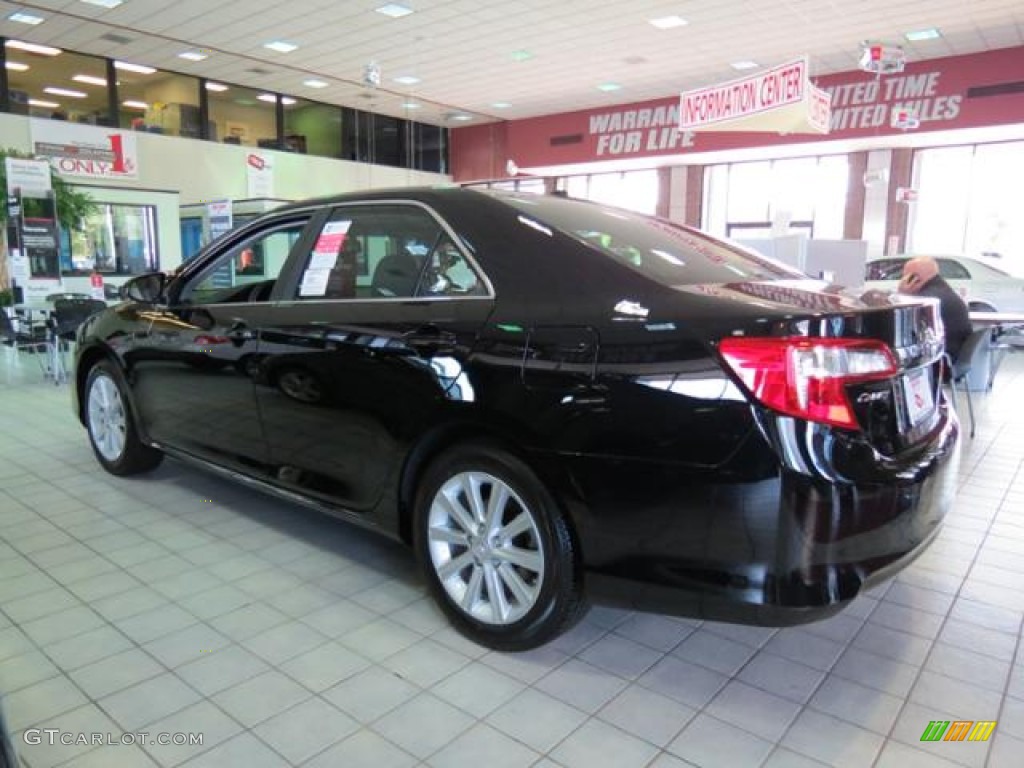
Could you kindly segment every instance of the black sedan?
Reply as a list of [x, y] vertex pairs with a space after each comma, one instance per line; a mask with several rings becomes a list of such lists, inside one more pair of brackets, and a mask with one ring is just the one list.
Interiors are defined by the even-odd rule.
[[399, 538], [413, 547], [436, 599], [459, 629], [478, 642], [500, 649], [527, 649], [549, 640], [577, 620], [589, 598], [660, 612], [770, 625], [800, 623], [829, 615], [918, 555], [933, 538], [953, 498], [959, 425], [942, 391], [942, 329], [935, 304], [877, 292], [857, 296], [803, 275], [776, 262], [672, 223], [580, 201], [453, 188], [380, 190], [289, 205], [224, 236], [171, 276], [142, 275], [125, 286], [125, 301], [92, 318], [79, 332], [75, 377], [76, 409], [102, 467], [120, 476], [151, 470], [168, 454]]

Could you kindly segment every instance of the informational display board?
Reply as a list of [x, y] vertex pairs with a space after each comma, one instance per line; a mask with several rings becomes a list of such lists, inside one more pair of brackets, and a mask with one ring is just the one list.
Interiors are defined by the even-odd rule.
[[50, 164], [44, 161], [4, 158], [8, 185], [7, 196], [8, 200], [10, 271], [14, 283], [23, 289], [23, 297], [26, 302], [38, 301], [61, 289], [58, 225], [56, 210], [56, 202], [52, 188]]

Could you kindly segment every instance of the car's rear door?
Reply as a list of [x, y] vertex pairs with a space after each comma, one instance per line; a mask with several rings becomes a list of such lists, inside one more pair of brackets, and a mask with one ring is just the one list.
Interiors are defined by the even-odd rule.
[[290, 274], [291, 294], [276, 305], [273, 323], [262, 329], [255, 371], [258, 402], [278, 482], [360, 514], [375, 507], [411, 440], [475, 397], [465, 367], [479, 330], [493, 308], [493, 290], [451, 230], [431, 210], [414, 203], [382, 202], [339, 206], [328, 217]]

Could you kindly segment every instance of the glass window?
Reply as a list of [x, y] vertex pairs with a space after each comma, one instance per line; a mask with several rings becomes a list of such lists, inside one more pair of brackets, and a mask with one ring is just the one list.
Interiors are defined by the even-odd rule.
[[162, 71], [147, 74], [118, 69], [118, 94], [120, 105], [122, 127], [162, 134], [198, 138], [202, 135], [201, 131], [199, 107], [199, 79]]
[[732, 164], [729, 169], [728, 214], [728, 222], [769, 222], [769, 198], [772, 193], [772, 174], [770, 161]]
[[338, 158], [342, 157], [342, 111], [340, 107], [326, 105], [302, 99], [295, 99], [293, 104], [285, 102], [285, 147], [292, 151], [326, 157]]
[[402, 298], [419, 295], [430, 296], [478, 295], [486, 292], [486, 288], [462, 252], [433, 217], [421, 208], [405, 205], [343, 206], [325, 223], [304, 266], [297, 292], [301, 299], [324, 299]]
[[210, 123], [209, 139], [246, 146], [277, 147], [276, 106], [274, 95], [238, 86], [207, 82]]
[[898, 259], [883, 259], [871, 262], [866, 265], [866, 280], [900, 280], [903, 267], [907, 259], [900, 258]]
[[915, 185], [919, 190], [919, 197], [912, 207], [913, 224], [910, 228], [911, 251], [951, 254], [961, 252], [964, 247], [965, 231], [971, 192], [971, 176], [974, 147], [950, 147], [917, 151], [915, 155]]
[[658, 170], [642, 170], [591, 175], [585, 197], [592, 201], [652, 215], [656, 212], [659, 190]]
[[105, 59], [63, 51], [55, 56], [31, 54], [12, 47], [13, 41], [8, 41], [5, 52], [12, 113], [98, 125], [109, 125], [106, 67]]
[[940, 258], [936, 260], [939, 268], [940, 275], [945, 279], [971, 279], [971, 274], [963, 265], [955, 261]]
[[710, 238], [700, 232], [661, 220], [557, 197], [533, 197], [492, 192], [496, 197], [522, 211], [520, 218], [530, 226], [550, 226], [590, 246], [595, 250], [665, 285], [677, 285], [707, 283], [729, 283], [734, 281], [805, 277], [800, 272], [775, 261]]
[[[284, 221], [252, 234], [223, 253], [198, 276], [182, 293], [183, 301], [199, 304], [267, 301], [275, 283], [293, 247], [302, 234], [308, 219], [304, 217], [300, 219]], [[253, 268], [258, 263], [259, 269]]]
[[72, 273], [91, 273], [94, 269], [102, 273], [118, 275], [135, 274], [157, 271], [159, 267], [156, 227], [156, 206], [97, 203], [96, 211], [86, 219], [82, 229], [70, 232], [71, 263]]

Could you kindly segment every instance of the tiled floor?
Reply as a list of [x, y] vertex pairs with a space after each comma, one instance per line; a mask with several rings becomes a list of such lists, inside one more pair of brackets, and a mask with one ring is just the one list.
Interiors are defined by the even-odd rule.
[[[407, 551], [380, 538], [168, 462], [147, 479], [118, 480], [101, 472], [69, 410], [67, 390], [40, 383], [35, 363], [0, 347], [0, 692], [24, 762], [32, 768], [60, 765], [102, 768], [163, 766], [357, 768], [365, 767], [502, 768], [676, 768], [684, 766], [1019, 766], [1024, 764], [1024, 655], [1019, 648], [1024, 604], [1024, 408], [1024, 354], [1006, 362], [991, 396], [977, 396], [980, 421], [977, 439], [965, 440], [960, 499], [939, 540], [917, 563], [828, 622], [778, 631], [596, 609], [574, 631], [543, 649], [516, 656], [484, 651], [455, 635], [427, 597]], [[35, 727], [90, 734], [150, 733], [145, 742], [133, 745], [25, 745], [21, 732]], [[929, 720], [998, 720], [994, 736], [988, 743], [921, 743]], [[203, 745], [148, 743], [157, 733], [202, 733]]]

